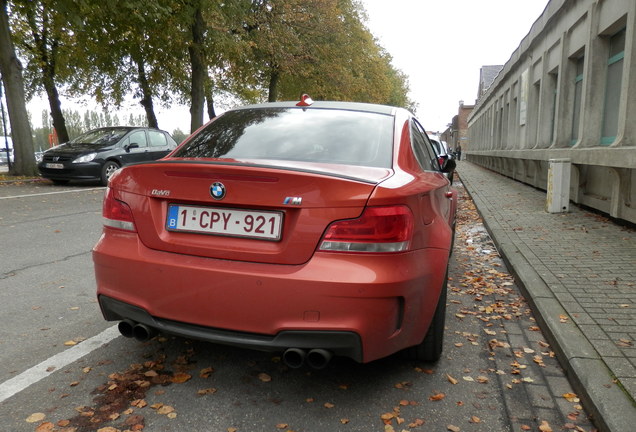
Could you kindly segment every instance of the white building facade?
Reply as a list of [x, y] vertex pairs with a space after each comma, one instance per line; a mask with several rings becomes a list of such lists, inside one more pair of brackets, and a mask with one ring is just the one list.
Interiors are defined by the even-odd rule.
[[570, 160], [569, 200], [636, 224], [636, 0], [551, 0], [485, 94], [480, 97], [468, 121], [470, 147], [464, 153], [470, 161], [542, 189], [547, 189], [548, 170], [551, 159]]

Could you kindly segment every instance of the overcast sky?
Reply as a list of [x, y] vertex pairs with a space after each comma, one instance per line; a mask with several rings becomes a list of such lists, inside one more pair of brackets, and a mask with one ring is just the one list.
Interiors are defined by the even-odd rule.
[[381, 45], [392, 55], [394, 66], [404, 72], [409, 78], [412, 100], [419, 104], [417, 115], [427, 129], [443, 131], [457, 113], [460, 99], [467, 104], [474, 104], [477, 95], [480, 67], [484, 65], [504, 65], [529, 31], [532, 25], [540, 16], [549, 0], [360, 0], [367, 10], [369, 30], [378, 38]]
[[[408, 76], [411, 91], [410, 98], [418, 104], [417, 115], [428, 130], [443, 131], [457, 113], [460, 99], [467, 104], [473, 104], [477, 94], [480, 66], [504, 64], [545, 8], [549, 0], [360, 0], [368, 15], [368, 26], [379, 42], [392, 56], [394, 65]], [[188, 108], [175, 106], [168, 109], [155, 104], [160, 128], [171, 132], [178, 128], [188, 133], [190, 124]], [[41, 126], [41, 109], [47, 109], [48, 104], [40, 100], [29, 104], [34, 127]], [[63, 99], [62, 108], [82, 111], [95, 108], [93, 104], [78, 105]], [[135, 109], [137, 114], [144, 114], [136, 101], [130, 101], [123, 109]], [[119, 117], [127, 119], [128, 113]]]

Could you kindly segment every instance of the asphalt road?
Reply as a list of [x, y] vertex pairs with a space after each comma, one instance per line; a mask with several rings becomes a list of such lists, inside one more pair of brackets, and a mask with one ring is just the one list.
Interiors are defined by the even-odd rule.
[[[397, 356], [362, 365], [336, 357], [325, 370], [289, 369], [281, 363], [279, 356], [163, 336], [144, 344], [118, 336], [113, 323], [104, 322], [96, 302], [91, 250], [101, 233], [101, 203], [104, 189], [90, 185], [55, 187], [48, 183], [0, 184], [0, 364], [0, 431], [94, 431], [109, 432], [131, 430], [158, 431], [353, 431], [530, 431], [593, 430], [575, 395], [495, 249], [469, 201], [463, 201], [450, 274], [446, 338], [443, 358], [436, 364], [407, 361]], [[457, 187], [465, 198], [461, 184]]]

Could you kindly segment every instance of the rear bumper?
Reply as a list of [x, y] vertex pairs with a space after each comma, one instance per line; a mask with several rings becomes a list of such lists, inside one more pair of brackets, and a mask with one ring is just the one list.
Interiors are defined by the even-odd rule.
[[290, 347], [309, 349], [320, 347], [331, 351], [336, 355], [349, 357], [359, 362], [362, 362], [362, 346], [359, 336], [353, 332], [337, 331], [282, 331], [273, 336], [233, 331], [200, 326], [156, 318], [143, 309], [105, 296], [99, 296], [99, 304], [105, 318], [110, 321], [128, 319], [138, 323], [144, 324], [161, 332], [199, 340], [250, 349], [265, 351], [282, 351]]
[[71, 162], [64, 162], [64, 168], [60, 169], [46, 168], [46, 162], [42, 162], [38, 164], [38, 169], [42, 177], [53, 180], [97, 180], [101, 179], [101, 171], [104, 163], [95, 162], [79, 163], [75, 164]]
[[423, 340], [436, 307], [448, 260], [448, 250], [427, 249], [392, 255], [355, 255], [332, 253], [315, 253], [311, 260], [302, 265], [275, 265], [204, 258], [151, 250], [142, 244], [136, 234], [106, 229], [93, 251], [98, 296], [104, 317], [108, 320], [130, 319], [168, 333], [212, 342], [268, 351], [276, 351], [288, 348], [324, 348], [360, 362], [366, 362], [387, 356], [404, 348], [418, 344]]

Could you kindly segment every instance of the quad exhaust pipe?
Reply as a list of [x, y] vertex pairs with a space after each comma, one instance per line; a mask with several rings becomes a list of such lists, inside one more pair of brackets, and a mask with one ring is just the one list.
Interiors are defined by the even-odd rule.
[[[305, 364], [314, 369], [323, 369], [327, 367], [333, 355], [331, 351], [319, 348], [315, 349], [307, 350], [299, 348], [289, 348], [283, 352], [283, 361], [289, 368], [300, 368]], [[145, 342], [153, 338], [158, 333], [155, 329], [144, 324], [135, 322], [128, 319], [124, 319], [118, 323], [118, 330], [124, 337], [133, 338], [141, 342]]]
[[141, 342], [145, 342], [153, 338], [157, 333], [155, 329], [144, 324], [138, 323], [127, 319], [119, 322], [118, 329], [123, 336], [129, 338], [134, 338]]
[[324, 369], [329, 363], [333, 355], [332, 352], [324, 349], [313, 349], [308, 351], [298, 348], [288, 348], [283, 355], [283, 360], [286, 365], [291, 368], [301, 368], [305, 363], [312, 368], [317, 369]]

